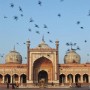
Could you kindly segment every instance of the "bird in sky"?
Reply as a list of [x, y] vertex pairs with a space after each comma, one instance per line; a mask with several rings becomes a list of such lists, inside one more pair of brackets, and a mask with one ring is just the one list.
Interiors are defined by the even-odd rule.
[[47, 28], [47, 26], [48, 25], [44, 24], [44, 28]]
[[19, 45], [18, 41], [16, 44]]
[[14, 16], [14, 18], [17, 22], [18, 19], [18, 16]]
[[77, 24], [80, 24], [80, 21], [77, 21]]
[[65, 0], [60, 0], [61, 2]]
[[31, 29], [30, 28], [27, 30], [31, 32]]
[[79, 27], [82, 29], [84, 29], [84, 27]]
[[22, 8], [19, 6], [19, 11], [23, 12]]
[[88, 40], [83, 41], [86, 43], [87, 41]]
[[35, 23], [35, 27], [39, 28], [40, 27], [36, 24]]
[[41, 7], [42, 3], [42, 2], [39, 0], [38, 3]]
[[50, 39], [49, 42], [53, 43], [52, 39], [51, 41]]
[[0, 54], [0, 57], [3, 58], [4, 56], [4, 54]]
[[9, 18], [6, 16], [4, 16], [4, 18]]
[[66, 50], [69, 51], [70, 51], [70, 49]]
[[90, 16], [90, 11], [89, 9], [88, 16]]
[[77, 50], [80, 50], [79, 46], [77, 46]]
[[38, 31], [35, 32], [38, 34], [40, 34], [40, 32]]
[[58, 17], [61, 17], [61, 14], [59, 12]]
[[77, 43], [72, 44], [75, 46]]
[[19, 14], [21, 15], [22, 18], [23, 16], [23, 14]]
[[25, 42], [22, 44], [27, 44]]
[[31, 17], [30, 20], [30, 22], [33, 22], [34, 21]]
[[10, 3], [10, 7], [12, 7], [13, 9], [14, 5], [13, 3], [12, 3]]
[[65, 44], [68, 46], [71, 44], [67, 43]]
[[49, 30], [47, 33], [50, 34]]

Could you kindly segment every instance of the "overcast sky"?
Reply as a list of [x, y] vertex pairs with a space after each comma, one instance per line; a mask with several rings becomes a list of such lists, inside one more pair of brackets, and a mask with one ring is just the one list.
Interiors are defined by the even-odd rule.
[[[0, 57], [0, 62], [4, 62], [5, 58], [5, 54], [6, 56], [9, 52], [9, 51], [13, 50], [13, 49], [15, 45], [16, 50], [22, 55], [23, 59], [23, 63], [26, 63], [25, 57], [27, 56], [26, 51], [26, 47], [25, 42], [29, 39], [31, 42], [31, 48], [34, 48], [41, 42], [43, 34], [44, 36], [45, 41], [50, 47], [55, 48], [55, 41], [58, 40], [59, 40], [59, 63], [63, 63], [64, 56], [66, 53], [68, 48], [69, 50], [71, 46], [67, 46], [66, 43], [77, 43], [76, 46], [73, 46], [74, 49], [76, 49], [78, 45], [80, 48], [80, 50], [76, 50], [76, 51], [81, 57], [81, 63], [86, 63], [84, 62], [90, 61], [90, 55], [89, 57], [90, 51], [90, 0], [5, 0], [0, 0], [0, 53], [1, 57], [4, 53], [4, 58]], [[44, 28], [44, 23], [47, 27], [48, 28]], [[36, 26], [35, 28], [35, 24], [39, 26], [38, 27]], [[48, 41], [51, 40], [52, 42]], [[40, 1], [42, 2], [40, 3], [39, 1]], [[87, 42], [84, 41], [87, 40]], [[31, 23], [30, 21], [31, 19]]]

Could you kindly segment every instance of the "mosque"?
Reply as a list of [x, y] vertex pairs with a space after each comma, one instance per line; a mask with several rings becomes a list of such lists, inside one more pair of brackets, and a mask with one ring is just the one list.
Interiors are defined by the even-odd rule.
[[59, 64], [59, 41], [55, 41], [55, 48], [52, 48], [47, 44], [45, 42], [43, 38], [40, 44], [34, 48], [30, 48], [31, 42], [29, 40], [26, 42], [27, 50], [27, 63], [25, 64], [22, 63], [22, 57], [19, 52], [18, 53], [15, 49], [9, 52], [5, 57], [5, 62], [4, 64], [0, 64], [0, 83], [4, 84], [5, 83], [13, 83], [17, 82], [21, 84], [25, 83], [26, 84], [32, 84], [39, 83], [40, 80], [44, 79], [45, 83], [47, 83], [49, 84], [53, 82], [55, 84], [66, 84], [79, 82], [83, 84], [89, 84], [90, 82], [90, 65], [89, 63], [81, 64], [81, 59], [80, 55], [76, 53], [76, 51], [72, 49], [66, 53], [66, 55], [64, 57], [64, 64]]

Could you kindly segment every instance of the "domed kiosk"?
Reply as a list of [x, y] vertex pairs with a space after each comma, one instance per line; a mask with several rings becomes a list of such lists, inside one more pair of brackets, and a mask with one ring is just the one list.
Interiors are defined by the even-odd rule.
[[6, 64], [10, 63], [21, 64], [22, 62], [22, 57], [19, 52], [17, 52], [14, 48], [14, 50], [9, 52], [6, 56], [5, 58], [5, 62]]
[[80, 61], [80, 55], [75, 52], [76, 51], [72, 49], [68, 52], [67, 53], [64, 58], [64, 63], [67, 64], [74, 63], [78, 63], [79, 65]]

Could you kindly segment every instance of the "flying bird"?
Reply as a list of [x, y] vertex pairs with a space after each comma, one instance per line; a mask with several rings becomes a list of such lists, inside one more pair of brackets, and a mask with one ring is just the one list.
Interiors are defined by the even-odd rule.
[[47, 28], [47, 25], [44, 24], [44, 28]]
[[80, 24], [80, 21], [77, 21], [77, 24]]
[[4, 18], [9, 18], [6, 16], [4, 16]]
[[31, 17], [30, 20], [30, 22], [33, 22], [34, 21]]
[[84, 29], [84, 27], [79, 27], [82, 29]]
[[30, 28], [27, 30], [31, 32], [31, 29]]
[[60, 0], [61, 2], [65, 0]]
[[86, 43], [87, 41], [88, 40], [83, 41]]
[[38, 31], [35, 32], [38, 34], [40, 34], [40, 32]]
[[40, 27], [36, 24], [35, 23], [35, 27], [39, 28]]
[[50, 34], [49, 30], [47, 33]]
[[42, 3], [42, 2], [39, 0], [38, 3], [41, 7]]
[[18, 41], [16, 44], [19, 45]]
[[61, 17], [61, 14], [59, 12], [58, 17]]
[[11, 2], [10, 7], [12, 7], [13, 9], [14, 5], [13, 2], [12, 4]]
[[22, 18], [23, 16], [23, 14], [19, 14], [21, 15]]
[[50, 39], [49, 42], [53, 43], [52, 39], [51, 41]]
[[19, 11], [23, 12], [22, 8], [19, 6]]
[[68, 46], [71, 44], [67, 43], [65, 44]]
[[18, 16], [14, 16], [14, 18], [17, 22], [18, 19]]
[[77, 46], [77, 50], [80, 50], [79, 46]]
[[25, 42], [22, 44], [27, 44]]

